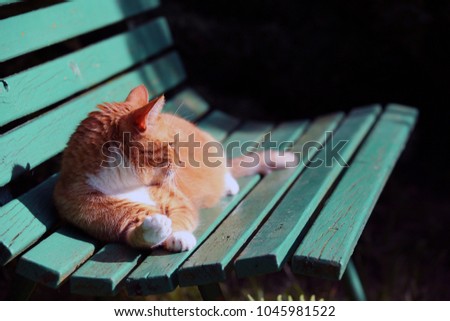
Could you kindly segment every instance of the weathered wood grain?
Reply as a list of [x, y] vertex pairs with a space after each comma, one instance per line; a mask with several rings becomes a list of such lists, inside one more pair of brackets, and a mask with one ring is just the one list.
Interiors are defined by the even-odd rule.
[[95, 240], [70, 227], [64, 227], [54, 233], [27, 252], [20, 259], [17, 266], [17, 273], [30, 279], [38, 283], [51, 287], [56, 288], [80, 265], [88, 258], [92, 255], [95, 249]]
[[53, 204], [52, 193], [57, 176], [55, 175], [46, 181], [20, 197], [13, 200], [0, 208], [0, 264], [5, 265], [39, 239], [58, 219]]
[[[318, 153], [312, 161], [313, 163], [321, 161], [320, 167], [308, 167], [291, 187], [280, 203], [275, 209], [268, 219], [235, 261], [234, 265], [238, 277], [244, 277], [275, 272], [281, 269], [288, 256], [290, 250], [296, 241], [308, 221], [335, 180], [344, 168], [342, 164], [327, 164], [328, 153], [342, 141], [348, 142], [338, 151], [343, 161], [348, 163], [353, 154], [375, 121], [382, 108], [377, 106], [368, 108], [353, 110], [333, 134], [333, 139], [328, 141], [325, 148]], [[294, 172], [295, 168], [286, 170]]]
[[140, 251], [131, 248], [124, 244], [111, 243], [106, 245], [70, 276], [70, 287], [72, 293], [83, 295], [106, 296], [115, 295], [120, 289], [121, 282], [124, 278], [138, 263], [139, 259], [142, 255]]
[[2, 79], [8, 85], [8, 91], [0, 85], [0, 104], [2, 112], [0, 116], [0, 126], [48, 106], [79, 92], [107, 79], [157, 53], [168, 47], [173, 43], [166, 20], [160, 18], [131, 31], [112, 37], [80, 50], [5, 78]]
[[406, 142], [417, 116], [417, 110], [394, 105], [391, 105], [381, 117], [344, 175], [330, 197], [326, 202], [323, 209], [299, 246], [292, 259], [293, 272], [309, 275], [315, 275], [335, 279], [341, 279], [358, 240], [382, 190]]
[[0, 62], [4, 61], [41, 48], [66, 40], [81, 34], [95, 30], [125, 19], [129, 17], [157, 7], [160, 4], [158, 0], [129, 1], [125, 0], [112, 1], [106, 0], [98, 0], [94, 1], [69, 1], [58, 4], [39, 10], [32, 11], [18, 16], [14, 16], [0, 21], [0, 29], [2, 32], [0, 39]]

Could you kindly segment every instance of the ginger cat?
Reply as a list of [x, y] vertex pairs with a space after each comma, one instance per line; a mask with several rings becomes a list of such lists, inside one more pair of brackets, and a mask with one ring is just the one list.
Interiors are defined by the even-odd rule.
[[[215, 142], [214, 138], [191, 123], [177, 116], [161, 113], [164, 103], [163, 95], [150, 101], [146, 87], [142, 85], [133, 89], [123, 103], [106, 103], [97, 107], [101, 110], [92, 112], [81, 123], [73, 134], [63, 155], [62, 168], [54, 192], [55, 204], [61, 217], [102, 241], [122, 241], [136, 248], [150, 248], [161, 246], [170, 251], [177, 252], [192, 249], [196, 244], [196, 238], [192, 233], [198, 225], [200, 208], [214, 206], [222, 196], [236, 194], [240, 189], [234, 177], [268, 172], [274, 168], [282, 168], [295, 157], [288, 152], [282, 156], [275, 153], [271, 154], [272, 164], [267, 164], [262, 159], [252, 168], [239, 167], [240, 159], [233, 159], [231, 168], [226, 167], [225, 155], [210, 158], [209, 162], [220, 165], [210, 166], [205, 165], [203, 149], [208, 142]], [[198, 148], [179, 148], [176, 153], [173, 144], [177, 135], [180, 142], [188, 142], [190, 134]]]

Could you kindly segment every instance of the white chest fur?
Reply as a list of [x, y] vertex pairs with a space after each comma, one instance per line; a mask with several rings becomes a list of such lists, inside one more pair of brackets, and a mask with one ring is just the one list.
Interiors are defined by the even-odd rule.
[[156, 204], [148, 192], [148, 187], [145, 186], [138, 180], [132, 167], [116, 166], [118, 167], [108, 167], [102, 168], [97, 174], [88, 176], [87, 182], [90, 186], [106, 195], [134, 202], [142, 203], [148, 205], [155, 206]]

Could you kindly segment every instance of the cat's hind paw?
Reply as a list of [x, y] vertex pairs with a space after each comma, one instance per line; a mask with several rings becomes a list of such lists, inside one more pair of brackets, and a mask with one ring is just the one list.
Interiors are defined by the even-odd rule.
[[146, 243], [152, 247], [156, 246], [160, 244], [168, 238], [172, 232], [172, 220], [165, 215], [161, 214], [155, 214], [145, 218], [141, 226], [143, 234], [142, 236]]
[[195, 246], [197, 242], [195, 237], [191, 232], [185, 231], [177, 231], [167, 238], [163, 245], [166, 250], [173, 252], [179, 252], [191, 250]]

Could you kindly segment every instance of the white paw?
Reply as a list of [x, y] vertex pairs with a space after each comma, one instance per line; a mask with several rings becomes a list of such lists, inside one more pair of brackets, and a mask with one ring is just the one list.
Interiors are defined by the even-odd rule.
[[154, 246], [161, 244], [172, 232], [172, 221], [166, 216], [162, 214], [155, 214], [145, 218], [142, 224], [143, 238], [149, 245]]
[[191, 250], [196, 244], [196, 239], [194, 235], [190, 232], [186, 231], [177, 231], [172, 234], [164, 243], [164, 247], [168, 250], [174, 252], [179, 252]]
[[238, 183], [235, 178], [230, 174], [232, 173], [227, 172], [225, 175], [225, 187], [226, 195], [236, 195], [239, 191], [239, 187]]

